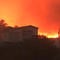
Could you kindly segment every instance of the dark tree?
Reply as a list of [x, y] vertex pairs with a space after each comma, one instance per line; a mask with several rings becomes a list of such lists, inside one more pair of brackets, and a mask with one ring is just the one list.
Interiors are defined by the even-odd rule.
[[0, 27], [6, 27], [8, 24], [4, 22], [6, 21], [2, 19], [0, 21]]

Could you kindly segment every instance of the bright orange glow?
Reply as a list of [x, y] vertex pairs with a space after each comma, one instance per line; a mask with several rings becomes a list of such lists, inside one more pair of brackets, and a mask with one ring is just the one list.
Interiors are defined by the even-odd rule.
[[52, 34], [42, 33], [38, 33], [38, 35], [43, 35], [49, 38], [58, 38], [58, 34], [56, 33]]
[[[10, 26], [19, 25], [17, 26], [31, 25], [37, 26], [39, 29], [40, 35], [42, 33], [50, 38], [51, 37], [57, 37], [58, 27], [59, 29], [60, 23], [60, 0], [0, 0], [0, 18], [5, 20]], [[51, 34], [52, 33], [54, 34]], [[49, 35], [46, 35], [47, 34]]]
[[58, 34], [53, 34], [55, 35], [49, 35], [46, 37], [51, 38], [58, 38]]

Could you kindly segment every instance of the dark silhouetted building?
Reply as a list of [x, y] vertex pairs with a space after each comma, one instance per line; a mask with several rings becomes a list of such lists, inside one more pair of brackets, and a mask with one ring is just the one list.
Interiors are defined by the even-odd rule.
[[19, 27], [15, 28], [11, 27], [7, 27], [4, 29], [0, 31], [0, 36], [1, 34], [0, 39], [0, 40], [7, 41], [15, 42], [20, 41], [22, 41], [26, 39], [32, 38], [33, 36], [37, 36], [38, 34], [38, 28], [34, 26], [30, 25], [28, 26]]

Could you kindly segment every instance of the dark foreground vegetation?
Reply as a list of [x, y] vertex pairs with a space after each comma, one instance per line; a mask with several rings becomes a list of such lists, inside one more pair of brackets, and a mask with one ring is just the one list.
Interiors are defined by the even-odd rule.
[[0, 60], [60, 60], [60, 49], [56, 48], [49, 39], [45, 38], [40, 39], [42, 38], [33, 38], [31, 39], [27, 39], [22, 42], [13, 43], [11, 42], [4, 42], [2, 43], [1, 41], [0, 46]]

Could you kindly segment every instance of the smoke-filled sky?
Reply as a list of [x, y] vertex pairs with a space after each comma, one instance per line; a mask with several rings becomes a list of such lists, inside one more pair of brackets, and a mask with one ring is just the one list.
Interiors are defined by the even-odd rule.
[[10, 26], [19, 25], [17, 26], [31, 25], [37, 26], [39, 29], [39, 33], [42, 34], [47, 34], [47, 36], [53, 37], [53, 34], [55, 36], [57, 34], [59, 26], [60, 26], [60, 0], [0, 0], [0, 19], [4, 19]]

